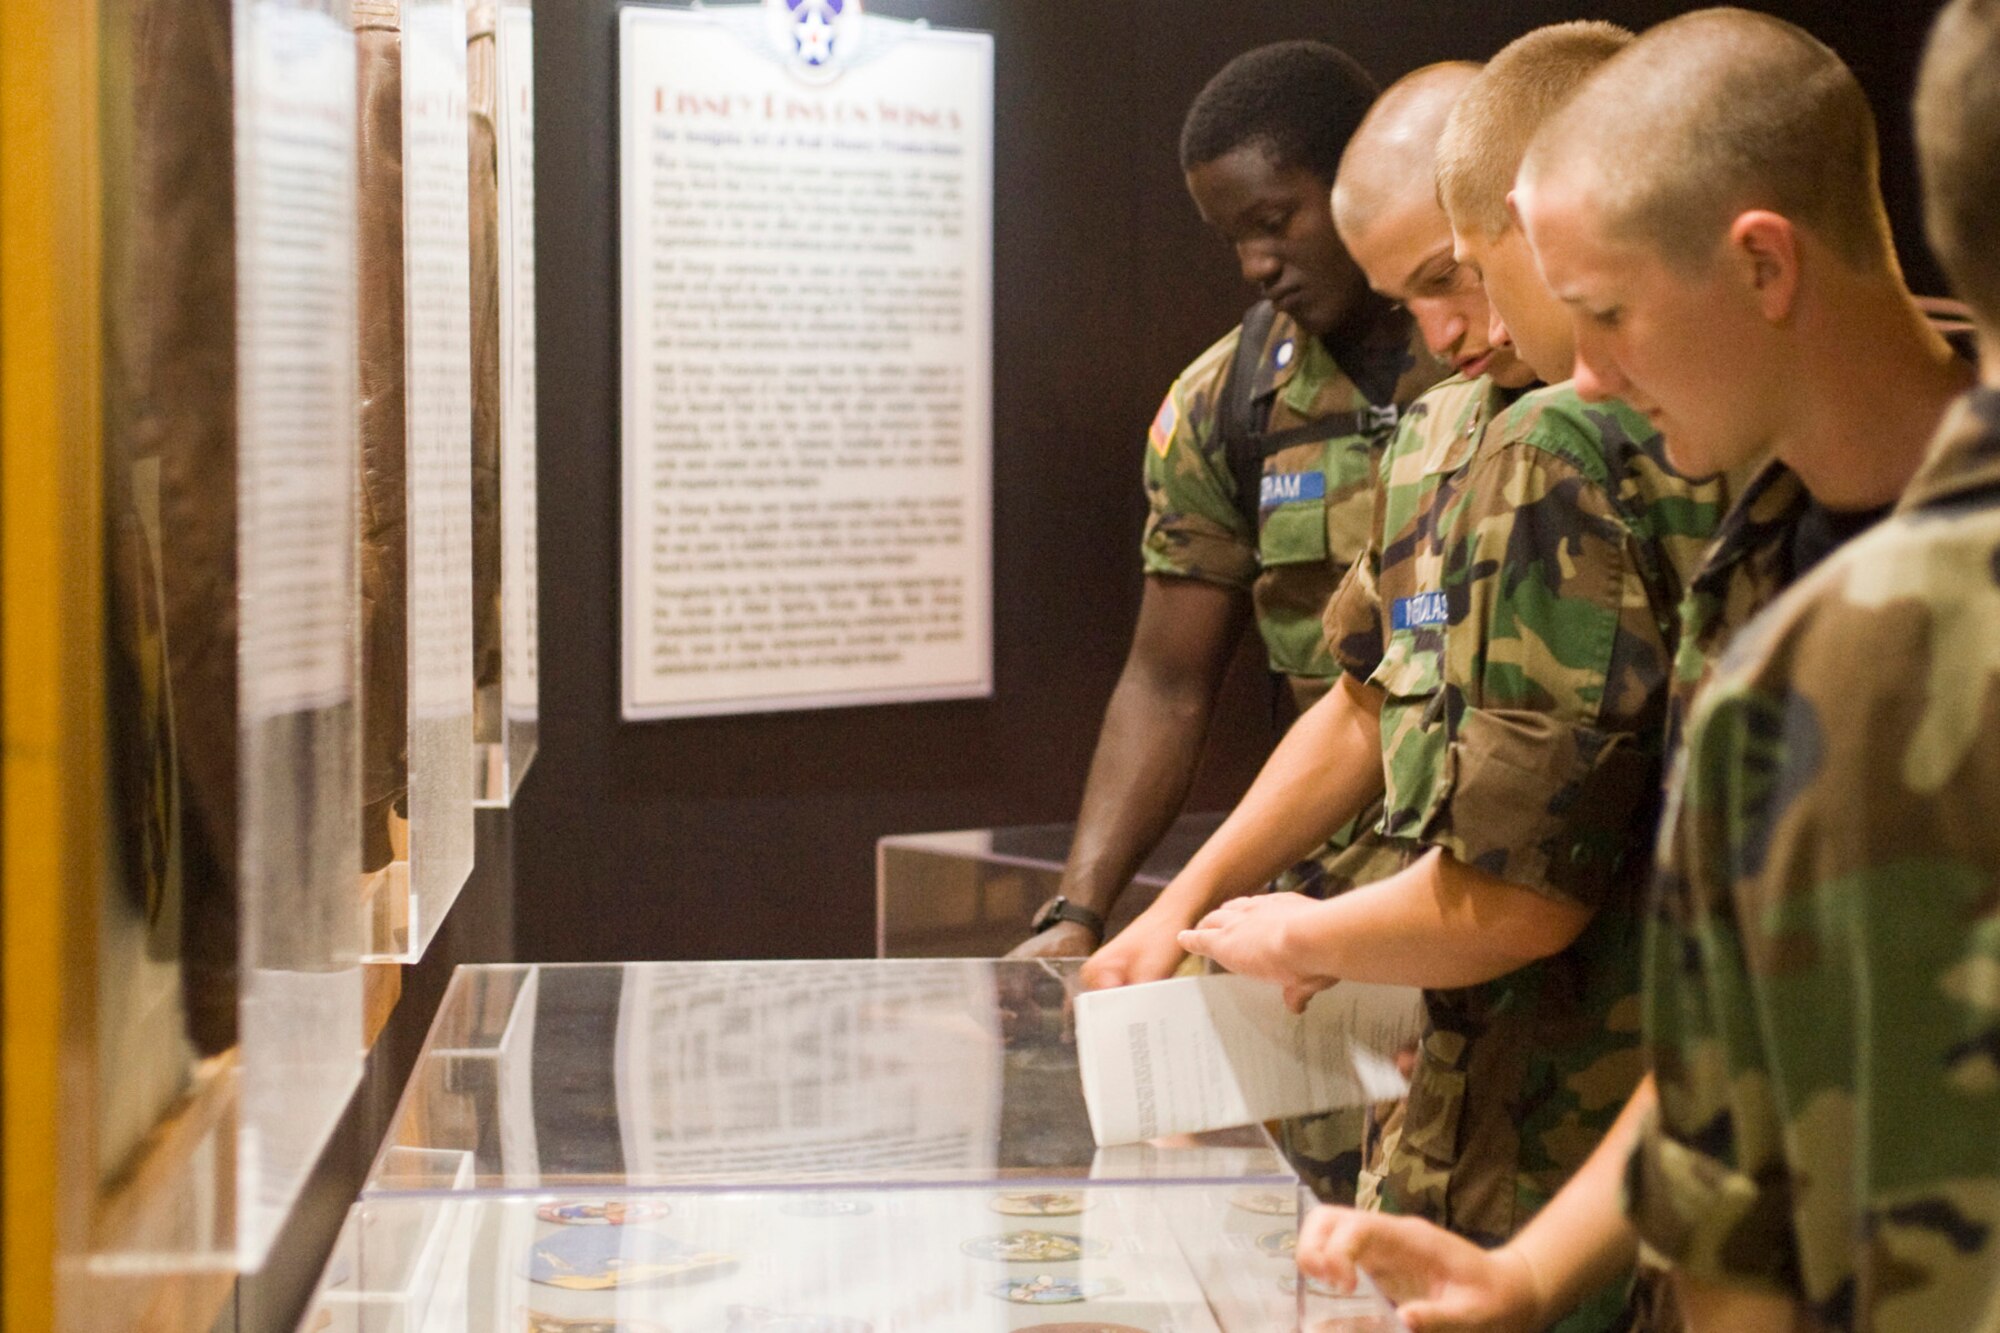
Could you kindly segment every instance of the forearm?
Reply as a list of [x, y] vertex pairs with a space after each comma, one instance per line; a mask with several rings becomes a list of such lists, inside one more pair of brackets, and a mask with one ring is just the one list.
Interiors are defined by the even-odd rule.
[[1603, 1141], [1559, 1192], [1506, 1247], [1521, 1259], [1531, 1274], [1544, 1322], [1554, 1322], [1635, 1262], [1638, 1242], [1622, 1208], [1622, 1184], [1627, 1158], [1645, 1120], [1657, 1104], [1656, 1088], [1649, 1073], [1639, 1084]]
[[1302, 974], [1443, 989], [1482, 984], [1565, 948], [1591, 919], [1589, 910], [1487, 875], [1434, 850], [1395, 875], [1330, 899], [1292, 925], [1285, 949]]
[[1086, 781], [1076, 829], [1059, 892], [1074, 902], [1106, 916], [1141, 864], [1170, 828], [1192, 787], [1212, 711], [1213, 695], [1194, 690], [1176, 698], [1150, 687], [1140, 674], [1128, 667], [1111, 697]]
[[1190, 923], [1219, 902], [1251, 892], [1314, 851], [1383, 791], [1379, 727], [1373, 698], [1344, 677], [1288, 730], [1243, 799], [1159, 898], [1160, 909]]

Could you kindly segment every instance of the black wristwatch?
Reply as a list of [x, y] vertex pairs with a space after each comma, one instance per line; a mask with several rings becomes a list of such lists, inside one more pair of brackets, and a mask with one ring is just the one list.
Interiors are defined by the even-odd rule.
[[1057, 895], [1046, 902], [1036, 911], [1031, 922], [1032, 932], [1037, 935], [1063, 921], [1071, 921], [1088, 927], [1102, 941], [1106, 923], [1103, 915], [1071, 902], [1064, 896]]

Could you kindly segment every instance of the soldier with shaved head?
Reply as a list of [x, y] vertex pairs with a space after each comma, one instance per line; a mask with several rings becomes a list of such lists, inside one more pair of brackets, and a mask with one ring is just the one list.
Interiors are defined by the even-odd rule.
[[1521, 388], [1535, 381], [1534, 371], [1520, 362], [1504, 339], [1497, 344], [1489, 338], [1489, 309], [1478, 277], [1455, 260], [1449, 221], [1439, 202], [1434, 173], [1437, 145], [1452, 107], [1481, 70], [1472, 62], [1446, 62], [1415, 71], [1386, 90], [1357, 131], [1332, 191], [1334, 218], [1344, 244], [1376, 291], [1401, 303], [1413, 314], [1431, 351], [1469, 381], [1486, 376], [1505, 388]]
[[[1463, 372], [1416, 402], [1385, 452], [1372, 539], [1327, 608], [1327, 643], [1345, 676], [1289, 736], [1238, 810], [1133, 930], [1191, 924], [1179, 942], [1235, 971], [1280, 982], [1295, 1005], [1336, 977], [1423, 985], [1429, 1018], [1405, 1113], [1362, 1180], [1362, 1204], [1427, 1217], [1490, 1246], [1515, 1233], [1591, 1152], [1637, 1079], [1638, 895], [1657, 806], [1673, 620], [1683, 576], [1722, 512], [1715, 486], [1688, 482], [1664, 465], [1657, 436], [1640, 417], [1537, 382], [1567, 374], [1567, 321], [1532, 362], [1519, 357], [1485, 307], [1475, 273], [1454, 272], [1452, 229], [1431, 184], [1437, 144], [1455, 100], [1485, 77], [1462, 65], [1427, 68], [1386, 92], [1353, 141], [1335, 184], [1336, 222], [1373, 287], [1409, 304], [1433, 352], [1453, 358]], [[1379, 794], [1381, 836], [1409, 859], [1400, 872], [1321, 903], [1284, 895], [1216, 901], [1249, 890], [1272, 866]], [[1615, 1273], [1565, 1327], [1579, 1331], [1623, 1327], [1626, 1284]]]
[[[1398, 1295], [1411, 1328], [1540, 1329], [1631, 1256], [1638, 1237], [1671, 1263], [1693, 1328], [1921, 1330], [1994, 1326], [2000, 1315], [2000, 1091], [1994, 975], [2000, 975], [2000, 744], [1994, 511], [2000, 415], [1984, 397], [1960, 407], [1913, 485], [1939, 417], [1970, 375], [1903, 288], [1879, 198], [1872, 117], [1851, 75], [1833, 53], [1796, 28], [1766, 16], [1724, 8], [1664, 23], [1613, 59], [1537, 134], [1514, 185], [1514, 205], [1546, 280], [1572, 311], [1580, 391], [1625, 399], [1658, 424], [1677, 463], [1708, 472], [1771, 456], [1725, 522], [1686, 599], [1675, 687], [1678, 737], [1650, 918], [1644, 1011], [1653, 1082], [1641, 1087], [1605, 1146], [1525, 1233], [1493, 1252], [1431, 1230], [1329, 1209], [1301, 1237], [1302, 1266], [1339, 1282], [1359, 1264]], [[1993, 134], [1970, 119], [1991, 66], [1994, 4], [1954, 6], [1986, 44], [1941, 27], [1939, 47], [1976, 51], [1951, 79], [1933, 53], [1926, 134], [1957, 149]], [[1993, 196], [1952, 192], [1950, 202], [1978, 228]]]

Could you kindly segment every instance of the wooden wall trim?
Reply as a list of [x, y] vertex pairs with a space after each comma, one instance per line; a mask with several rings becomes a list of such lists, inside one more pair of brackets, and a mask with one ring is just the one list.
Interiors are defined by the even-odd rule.
[[21, 0], [0, 7], [0, 324], [0, 703], [0, 1019], [4, 1019], [4, 1100], [0, 1100], [0, 1187], [5, 1326], [10, 1330], [58, 1327], [57, 1257], [79, 1251], [90, 1210], [77, 1137], [91, 1117], [78, 1113], [89, 1083], [69, 1026], [88, 1015], [88, 970], [83, 964], [103, 862], [102, 849], [99, 295], [98, 0]]

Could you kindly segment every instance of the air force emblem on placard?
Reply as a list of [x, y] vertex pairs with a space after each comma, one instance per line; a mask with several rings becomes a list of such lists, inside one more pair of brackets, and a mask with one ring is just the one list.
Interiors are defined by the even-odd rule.
[[809, 82], [830, 82], [855, 57], [863, 29], [863, 0], [763, 0], [768, 31], [794, 73]]

